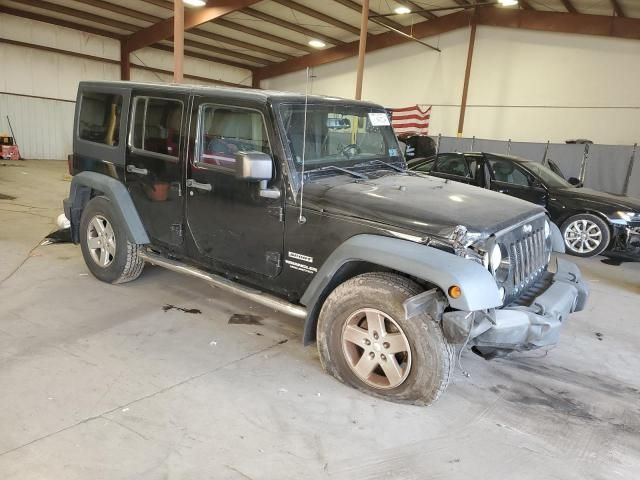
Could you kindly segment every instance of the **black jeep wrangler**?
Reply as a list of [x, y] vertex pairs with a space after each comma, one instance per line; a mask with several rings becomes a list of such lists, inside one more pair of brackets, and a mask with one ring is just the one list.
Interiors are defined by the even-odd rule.
[[576, 266], [563, 260], [551, 261], [551, 251], [563, 249], [562, 237], [541, 207], [485, 190], [435, 178], [423, 178], [408, 171], [383, 106], [334, 98], [255, 90], [112, 82], [80, 83], [74, 127], [74, 151], [69, 168], [74, 176], [64, 208], [89, 269], [102, 282], [120, 283], [136, 279], [147, 262], [199, 278], [267, 306], [304, 319], [304, 342], [317, 342], [323, 367], [339, 380], [384, 399], [425, 405], [435, 401], [452, 377], [455, 347], [473, 346], [475, 352], [487, 358], [556, 344], [561, 326], [571, 312], [582, 310], [589, 294]]

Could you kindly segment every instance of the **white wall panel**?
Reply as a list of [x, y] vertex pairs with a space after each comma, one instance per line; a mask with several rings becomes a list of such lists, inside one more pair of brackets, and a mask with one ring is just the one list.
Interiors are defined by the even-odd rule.
[[[632, 144], [640, 139], [640, 41], [593, 36], [551, 33], [490, 27], [478, 27], [464, 135], [485, 138], [560, 142], [572, 138], [589, 138], [598, 143], [613, 144]], [[442, 48], [441, 54], [415, 43], [410, 43], [367, 54], [362, 98], [391, 107], [401, 107], [418, 103], [434, 105], [431, 122], [431, 133], [456, 136], [469, 35], [469, 29], [464, 29], [424, 40]], [[314, 68], [313, 93], [350, 97], [354, 96], [356, 58]], [[264, 81], [262, 87], [303, 92], [305, 72], [296, 72]]]

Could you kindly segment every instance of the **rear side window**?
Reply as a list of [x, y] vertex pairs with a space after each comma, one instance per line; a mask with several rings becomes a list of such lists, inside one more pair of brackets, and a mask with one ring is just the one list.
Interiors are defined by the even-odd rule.
[[91, 92], [82, 93], [78, 126], [78, 135], [81, 139], [97, 143], [111, 146], [115, 146], [119, 145], [120, 139], [120, 121], [123, 99], [121, 95], [105, 93]]
[[271, 152], [263, 118], [260, 112], [246, 109], [239, 109], [225, 106], [213, 105], [203, 105], [200, 109], [200, 121], [199, 154], [196, 163], [200, 166], [235, 170], [235, 155], [239, 152], [261, 152], [271, 155]]
[[183, 103], [179, 100], [150, 97], [135, 97], [133, 107], [130, 143], [131, 147], [140, 151], [178, 158], [183, 110]]

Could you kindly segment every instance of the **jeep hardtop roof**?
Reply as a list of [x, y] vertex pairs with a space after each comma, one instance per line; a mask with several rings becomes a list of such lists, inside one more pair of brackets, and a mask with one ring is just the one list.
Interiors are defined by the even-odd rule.
[[[263, 103], [304, 103], [305, 95], [300, 93], [224, 86], [207, 86], [187, 84], [169, 84], [123, 81], [84, 81], [79, 83], [79, 89], [86, 88], [98, 89], [103, 88], [113, 88], [140, 89], [200, 94], [205, 95], [214, 93], [222, 97], [235, 98]], [[309, 95], [308, 99], [309, 103], [325, 103], [358, 105], [371, 108], [384, 109], [381, 105], [369, 102], [355, 100], [329, 96]]]

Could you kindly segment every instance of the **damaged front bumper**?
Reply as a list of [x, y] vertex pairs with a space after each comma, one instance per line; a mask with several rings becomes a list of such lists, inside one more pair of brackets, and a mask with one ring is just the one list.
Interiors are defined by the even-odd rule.
[[529, 297], [522, 304], [515, 303], [499, 309], [472, 312], [458, 311], [442, 313], [442, 324], [445, 335], [450, 343], [476, 346], [475, 351], [486, 358], [505, 355], [513, 351], [524, 351], [553, 345], [558, 342], [561, 326], [571, 313], [583, 310], [589, 294], [588, 286], [582, 279], [578, 267], [574, 264], [558, 258], [555, 273], [546, 271], [539, 280], [533, 297]]

